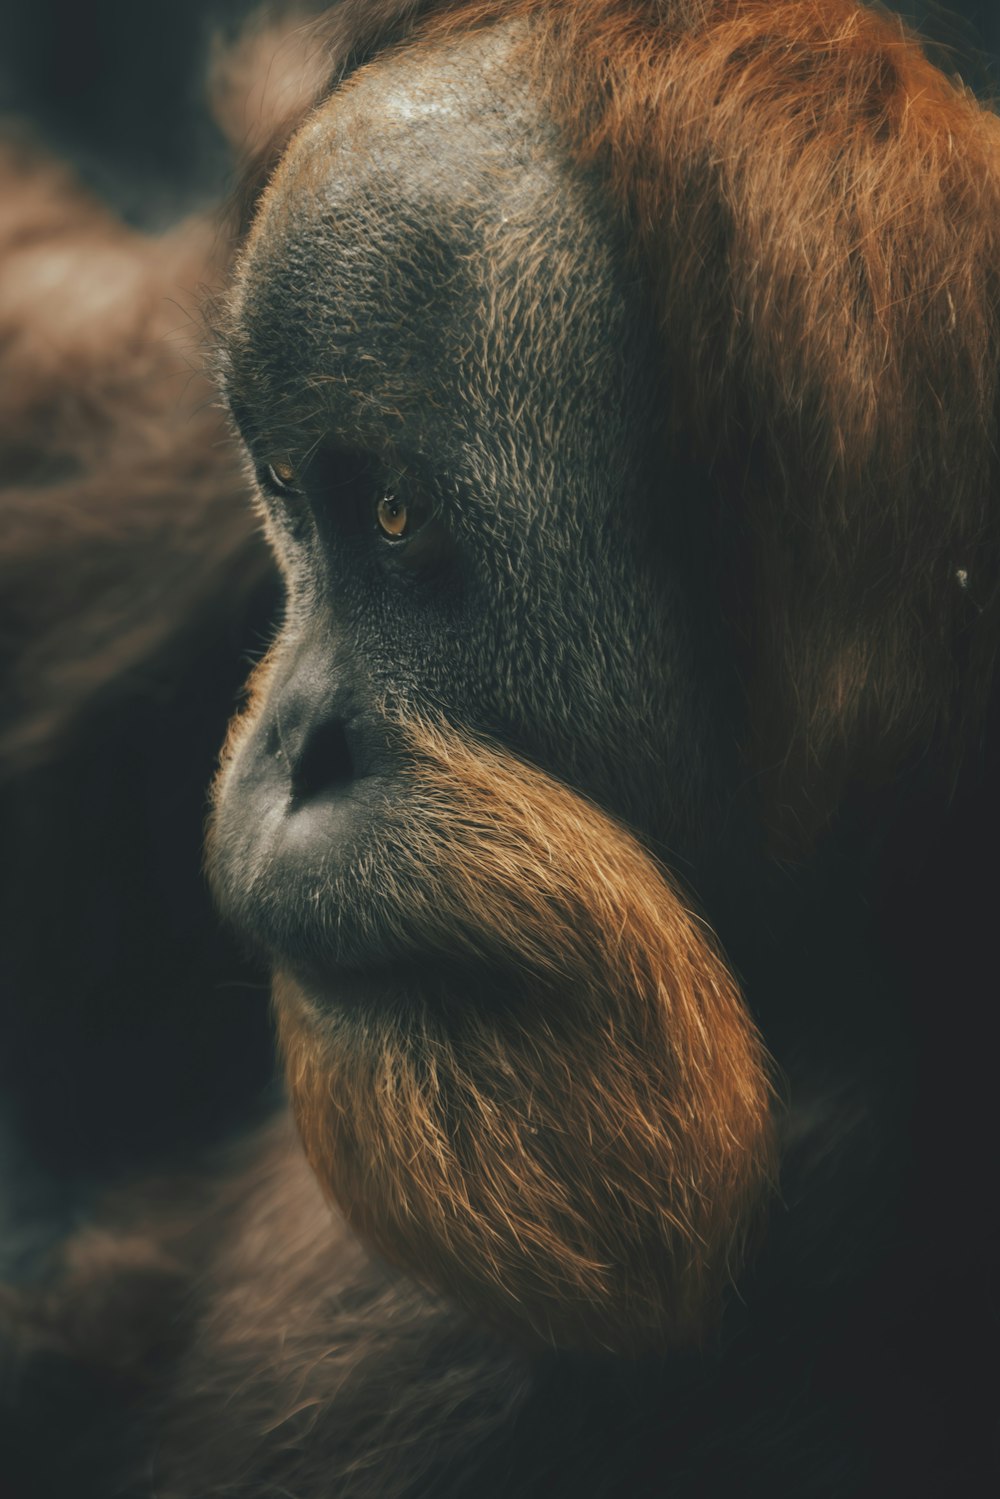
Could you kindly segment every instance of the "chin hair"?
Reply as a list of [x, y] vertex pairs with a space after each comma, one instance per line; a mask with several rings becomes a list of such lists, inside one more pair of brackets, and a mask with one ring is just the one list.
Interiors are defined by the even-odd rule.
[[775, 1178], [773, 1096], [768, 1059], [734, 979], [704, 925], [636, 838], [579, 795], [501, 749], [422, 721], [403, 726], [413, 760], [390, 860], [380, 861], [374, 898], [395, 964], [382, 973], [313, 981], [278, 970], [273, 994], [290, 1095], [309, 1160], [324, 1188], [375, 1250], [489, 1323], [533, 1343], [633, 1355], [698, 1340], [714, 1323]]

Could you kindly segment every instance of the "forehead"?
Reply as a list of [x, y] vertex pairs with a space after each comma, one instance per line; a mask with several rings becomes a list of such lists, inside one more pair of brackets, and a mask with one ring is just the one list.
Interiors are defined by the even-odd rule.
[[326, 102], [295, 138], [265, 196], [239, 266], [229, 314], [230, 396], [243, 424], [261, 441], [292, 439], [294, 427], [304, 444], [342, 431], [354, 441], [391, 442], [406, 428], [410, 440], [435, 448], [446, 436], [441, 426], [473, 428], [487, 419], [497, 427], [574, 399], [607, 400], [607, 383], [621, 379], [621, 349], [630, 339], [629, 275], [597, 182], [575, 164], [521, 60], [521, 24], [468, 35], [446, 45], [418, 45], [375, 61]]

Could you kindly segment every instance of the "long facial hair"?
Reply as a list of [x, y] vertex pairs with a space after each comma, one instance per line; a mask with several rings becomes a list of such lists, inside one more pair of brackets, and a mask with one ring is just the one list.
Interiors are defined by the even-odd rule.
[[578, 795], [498, 748], [422, 723], [407, 730], [411, 751], [406, 796], [375, 891], [382, 925], [398, 917], [390, 948], [413, 956], [378, 980], [355, 976], [326, 984], [322, 999], [308, 982], [277, 974], [274, 1000], [291, 1097], [309, 1161], [329, 1195], [375, 1250], [487, 1321], [530, 1341], [631, 1354], [691, 1341], [710, 1326], [739, 1263], [773, 1174], [772, 1098], [766, 1055], [734, 981], [710, 936], [668, 878], [628, 832]]

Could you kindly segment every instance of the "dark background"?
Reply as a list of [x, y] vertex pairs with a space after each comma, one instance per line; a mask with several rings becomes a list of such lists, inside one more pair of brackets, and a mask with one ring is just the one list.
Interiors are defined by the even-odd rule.
[[[234, 29], [256, 6], [249, 0], [0, 0], [0, 109], [29, 114], [51, 144], [132, 221], [155, 227], [216, 193], [225, 182], [226, 153], [202, 103], [202, 79], [212, 31]], [[939, 49], [937, 60], [949, 71], [958, 71], [982, 95], [1000, 95], [1000, 0], [953, 0], [947, 8], [928, 0], [895, 4]]]
[[133, 222], [156, 227], [219, 193], [230, 164], [222, 139], [209, 117], [203, 102], [203, 81], [212, 35], [237, 31], [242, 20], [260, 7], [251, 0], [0, 0], [0, 110], [28, 116], [52, 145]]

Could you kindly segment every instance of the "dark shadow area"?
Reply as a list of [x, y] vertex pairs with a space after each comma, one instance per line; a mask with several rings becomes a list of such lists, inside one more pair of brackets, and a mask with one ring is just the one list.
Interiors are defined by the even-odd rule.
[[21, 114], [32, 120], [52, 150], [71, 162], [83, 179], [115, 205], [129, 222], [156, 227], [216, 196], [224, 186], [230, 164], [224, 143], [205, 106], [204, 85], [212, 33], [232, 31], [254, 7], [250, 0], [174, 0], [103, 0], [83, 6], [67, 0], [43, 0], [37, 4], [9, 3], [0, 14], [0, 111]]

